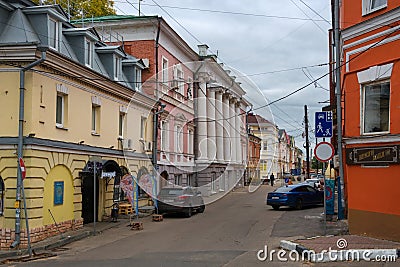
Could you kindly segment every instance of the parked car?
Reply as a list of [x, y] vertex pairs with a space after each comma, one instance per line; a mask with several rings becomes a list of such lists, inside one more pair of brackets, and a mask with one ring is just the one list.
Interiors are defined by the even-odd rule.
[[312, 179], [307, 179], [301, 184], [306, 184], [311, 186], [317, 189], [320, 188], [320, 179], [316, 178], [310, 178]]
[[203, 213], [205, 209], [204, 201], [200, 191], [198, 191], [190, 187], [180, 187], [182, 188], [174, 187], [166, 187], [161, 189], [158, 195], [158, 214], [169, 213], [183, 213], [187, 217], [191, 217], [194, 211], [199, 213]]
[[266, 201], [266, 204], [272, 206], [273, 209], [278, 210], [282, 206], [287, 206], [292, 207], [297, 209], [301, 209], [306, 206], [316, 205], [323, 204], [324, 193], [316, 189], [309, 185], [301, 183], [303, 184], [290, 185], [281, 187], [272, 192], [268, 193]]

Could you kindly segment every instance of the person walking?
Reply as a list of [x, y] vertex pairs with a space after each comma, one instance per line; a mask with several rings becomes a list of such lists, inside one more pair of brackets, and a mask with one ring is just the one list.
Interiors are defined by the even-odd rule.
[[272, 187], [274, 184], [274, 182], [275, 178], [273, 172], [270, 176], [270, 181]]

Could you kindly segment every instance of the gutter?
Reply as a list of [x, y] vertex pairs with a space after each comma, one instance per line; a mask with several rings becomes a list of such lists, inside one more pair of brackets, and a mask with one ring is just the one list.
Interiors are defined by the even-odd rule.
[[[20, 217], [21, 209], [21, 191], [23, 191], [23, 187], [22, 174], [19, 160], [23, 155], [23, 140], [24, 112], [25, 82], [25, 72], [40, 64], [46, 60], [46, 55], [47, 47], [39, 47], [37, 48], [41, 53], [41, 58], [34, 62], [20, 69], [20, 88], [19, 111], [18, 141], [17, 152], [18, 160], [17, 177], [16, 200], [16, 212], [15, 219], [16, 217], [15, 226], [15, 239], [10, 247], [13, 248], [17, 247], [20, 243], [21, 221], [21, 215]], [[28, 223], [26, 223], [27, 232], [28, 240], [28, 246], [30, 255], [31, 255], [29, 229]], [[26, 211], [26, 207], [25, 194], [24, 196], [24, 205], [26, 222], [28, 222], [28, 219]]]

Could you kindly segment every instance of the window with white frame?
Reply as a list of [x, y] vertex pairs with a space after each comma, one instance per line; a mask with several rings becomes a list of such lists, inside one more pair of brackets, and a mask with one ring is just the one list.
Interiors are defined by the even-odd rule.
[[362, 14], [365, 15], [381, 9], [387, 7], [387, 0], [363, 0], [363, 9]]
[[141, 71], [140, 69], [136, 67], [135, 70], [135, 85], [134, 87], [136, 91], [140, 91], [141, 93]]
[[122, 112], [120, 112], [119, 115], [119, 134], [118, 132], [119, 137], [123, 137], [124, 135], [124, 130], [126, 117], [126, 113]]
[[183, 127], [180, 125], [176, 125], [175, 128], [175, 152], [182, 153], [183, 153]]
[[169, 131], [168, 130], [168, 122], [166, 121], [161, 121], [161, 150], [165, 151], [168, 150]]
[[100, 106], [95, 104], [92, 104], [92, 121], [91, 128], [92, 134], [99, 134], [100, 126]]
[[174, 74], [173, 72], [173, 81], [171, 87], [176, 89], [178, 93], [180, 93], [182, 96], [184, 93], [184, 87], [185, 83], [184, 78], [184, 73], [181, 64], [178, 64], [173, 67]]
[[168, 61], [167, 59], [163, 57], [162, 60], [162, 81], [164, 84], [168, 83]]
[[193, 79], [190, 77], [188, 77], [187, 84], [187, 98], [189, 99], [193, 99]]
[[193, 154], [194, 149], [193, 145], [194, 147], [194, 139], [193, 130], [188, 130], [188, 152], [189, 154]]
[[115, 56], [114, 61], [114, 80], [118, 80], [119, 78], [120, 73], [121, 69], [121, 59], [119, 57]]
[[49, 41], [49, 46], [54, 49], [58, 50], [59, 45], [59, 22], [53, 19], [49, 19], [49, 37], [48, 35]]
[[182, 174], [175, 174], [174, 177], [174, 181], [175, 185], [182, 185]]
[[267, 141], [263, 141], [263, 149], [265, 152], [268, 148], [268, 142]]
[[145, 117], [141, 117], [140, 132], [140, 138], [143, 139], [144, 139], [145, 135], [146, 126], [147, 118]]
[[68, 91], [69, 93], [68, 87], [62, 84], [57, 84], [56, 87], [57, 94], [56, 97], [56, 127], [59, 128], [65, 128], [67, 123], [68, 105]]
[[90, 40], [86, 39], [85, 50], [85, 65], [89, 67], [93, 66], [92, 65], [93, 55], [93, 44]]
[[390, 96], [390, 81], [382, 81], [382, 82], [371, 84], [367, 84], [362, 86], [362, 119], [363, 123], [362, 132], [365, 134], [385, 132], [389, 132], [389, 118]]

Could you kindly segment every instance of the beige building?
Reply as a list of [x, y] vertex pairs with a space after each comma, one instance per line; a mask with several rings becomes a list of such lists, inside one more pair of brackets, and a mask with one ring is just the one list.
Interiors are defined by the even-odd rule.
[[[69, 24], [65, 13], [57, 6], [23, 6], [27, 3], [21, 1], [21, 8], [0, 0], [0, 15], [8, 20], [0, 25], [0, 121], [2, 126], [0, 130], [0, 241], [1, 249], [28, 244], [23, 208], [23, 190], [25, 198], [32, 243], [57, 234], [56, 225], [62, 230], [81, 228], [83, 223], [93, 222], [95, 213], [99, 221], [109, 216], [112, 203], [126, 199], [119, 185], [120, 180], [126, 173], [139, 178], [151, 172], [149, 153], [141, 141], [151, 141], [152, 131], [151, 109], [155, 101], [140, 92], [140, 74], [144, 66], [140, 60], [126, 55], [120, 46], [108, 46], [100, 41], [95, 30], [87, 28], [75, 28]], [[22, 157], [26, 167], [26, 178], [21, 185], [22, 173], [18, 171], [18, 157]], [[98, 162], [98, 168], [93, 168], [93, 162]], [[96, 209], [92, 206], [96, 200]]]

